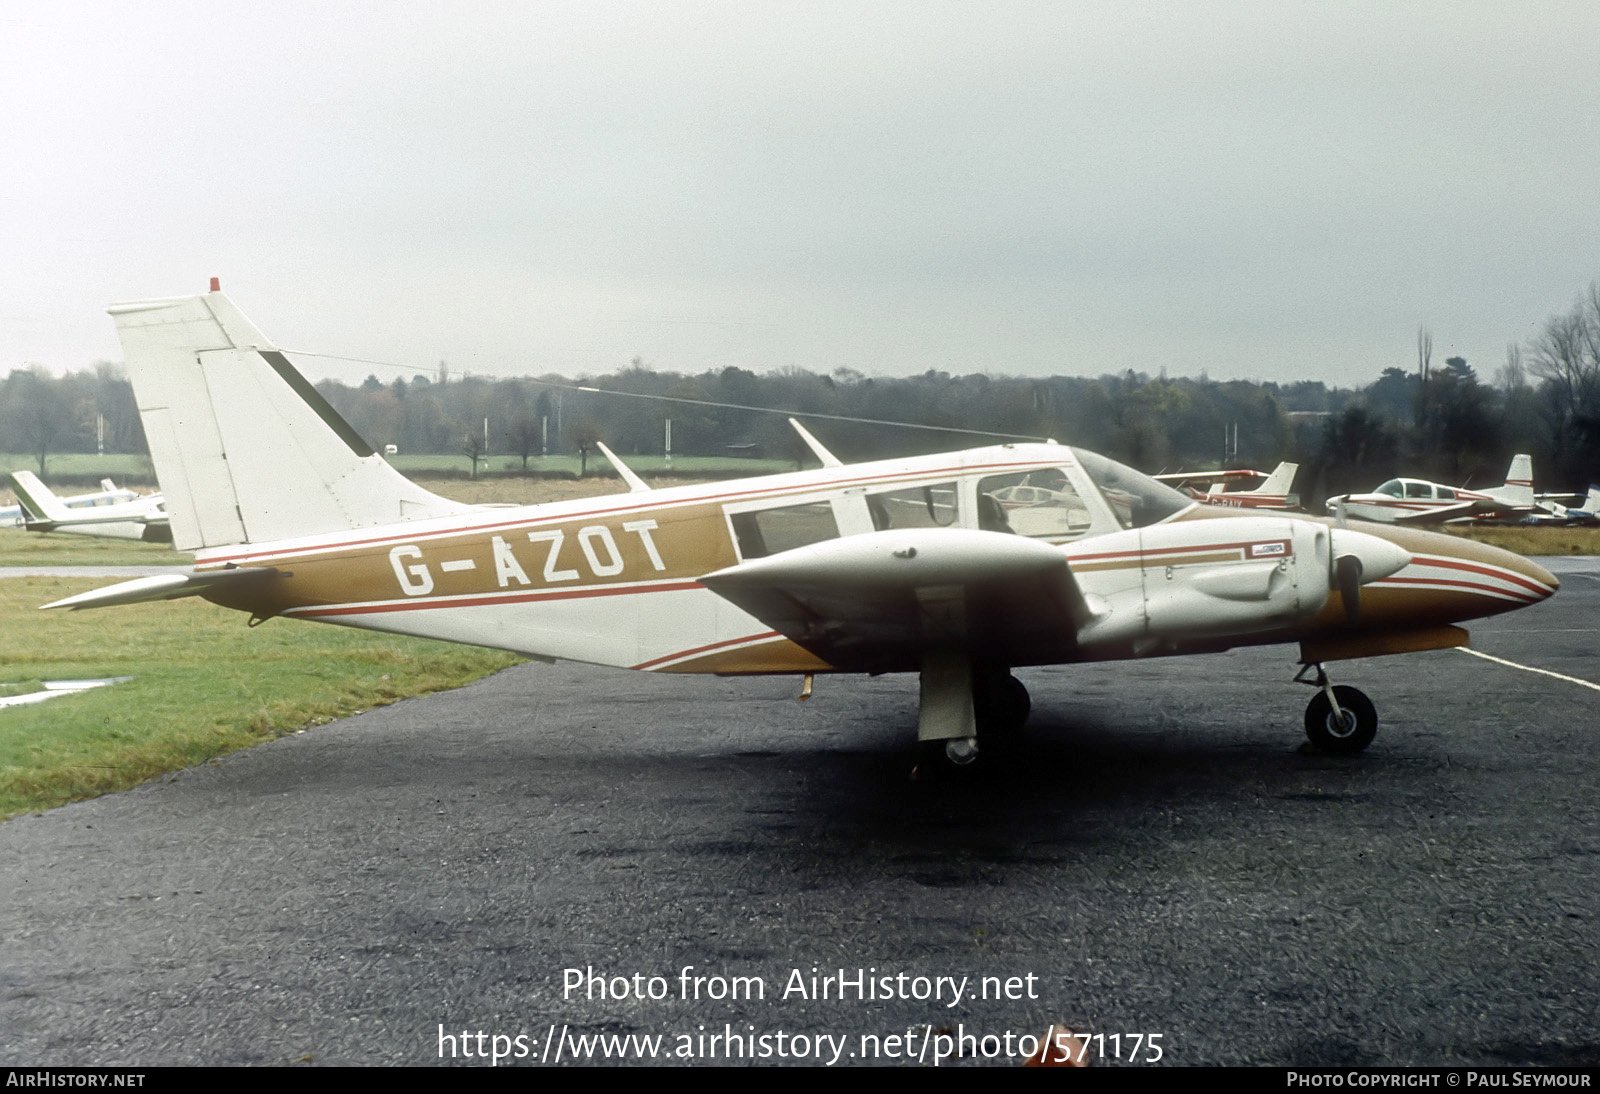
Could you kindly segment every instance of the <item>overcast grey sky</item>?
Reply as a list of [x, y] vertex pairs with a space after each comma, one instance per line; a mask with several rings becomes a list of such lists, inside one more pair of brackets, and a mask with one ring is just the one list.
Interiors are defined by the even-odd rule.
[[[212, 274], [269, 336], [289, 348], [496, 374], [607, 372], [638, 356], [664, 370], [721, 368], [1091, 374], [1120, 369], [1364, 385], [1389, 365], [1414, 366], [1417, 327], [1432, 329], [1435, 361], [1459, 352], [1483, 373], [1600, 275], [1600, 5], [1591, 0], [1504, 3], [1096, 2], [524, 2], [23, 2], [0, 0], [0, 371], [35, 362], [59, 371], [120, 358], [106, 303], [202, 290]], [[329, 374], [358, 379], [367, 368], [326, 366]]]

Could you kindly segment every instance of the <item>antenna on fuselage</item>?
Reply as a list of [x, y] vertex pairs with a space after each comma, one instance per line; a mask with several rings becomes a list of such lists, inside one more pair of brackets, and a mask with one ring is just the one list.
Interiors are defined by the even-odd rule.
[[827, 449], [804, 427], [793, 416], [786, 419], [818, 459], [823, 467], [842, 467], [843, 463]]
[[630, 492], [648, 492], [651, 488], [640, 477], [624, 464], [622, 460], [603, 443], [597, 441], [596, 446], [624, 481], [628, 484]]

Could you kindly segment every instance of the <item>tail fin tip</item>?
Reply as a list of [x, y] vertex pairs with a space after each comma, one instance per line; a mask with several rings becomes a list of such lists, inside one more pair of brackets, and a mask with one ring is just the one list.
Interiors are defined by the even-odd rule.
[[207, 294], [114, 304], [109, 310], [117, 325], [155, 468], [168, 502], [177, 549], [190, 550], [286, 539], [469, 512], [475, 508], [440, 498], [404, 478], [377, 454], [216, 285]]

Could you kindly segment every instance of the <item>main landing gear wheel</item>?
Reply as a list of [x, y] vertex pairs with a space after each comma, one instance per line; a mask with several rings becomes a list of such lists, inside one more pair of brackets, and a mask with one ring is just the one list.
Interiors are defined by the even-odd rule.
[[1007, 673], [991, 673], [975, 677], [973, 692], [974, 713], [980, 737], [996, 736], [1003, 737], [1012, 736], [1021, 731], [1031, 711], [1031, 700], [1025, 685], [1014, 676]]
[[1365, 749], [1374, 739], [1379, 724], [1375, 706], [1363, 692], [1351, 686], [1337, 685], [1332, 688], [1339, 710], [1337, 714], [1327, 692], [1319, 689], [1308, 705], [1305, 718], [1306, 737], [1321, 751], [1332, 754], [1355, 754]]

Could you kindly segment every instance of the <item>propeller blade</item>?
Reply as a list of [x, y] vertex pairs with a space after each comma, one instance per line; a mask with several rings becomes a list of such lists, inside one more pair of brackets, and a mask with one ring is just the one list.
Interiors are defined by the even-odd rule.
[[1342, 600], [1348, 620], [1355, 621], [1359, 614], [1359, 595], [1362, 582], [1363, 566], [1361, 559], [1354, 555], [1342, 555], [1335, 560], [1335, 575], [1336, 585]]

